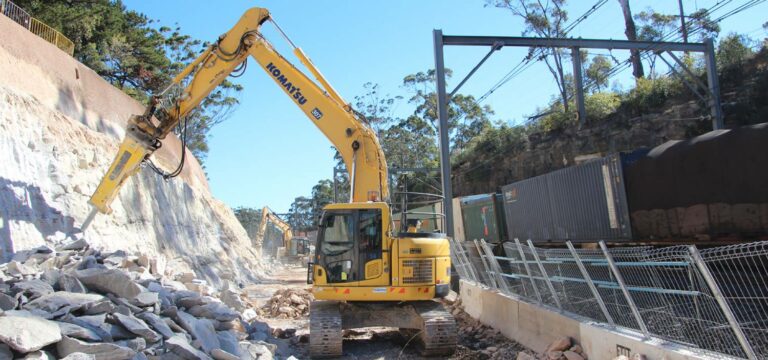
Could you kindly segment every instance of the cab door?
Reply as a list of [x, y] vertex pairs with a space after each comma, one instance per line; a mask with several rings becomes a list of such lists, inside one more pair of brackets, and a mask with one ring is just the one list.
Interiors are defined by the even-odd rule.
[[322, 220], [320, 232], [318, 236], [318, 249], [316, 249], [318, 262], [326, 271], [325, 275], [327, 283], [332, 284], [343, 283], [349, 285], [353, 282], [359, 281], [358, 264], [356, 260], [357, 256], [356, 235], [357, 231], [356, 216], [356, 211], [334, 211], [325, 213]]
[[328, 284], [364, 285], [365, 280], [378, 279], [384, 276], [382, 254], [382, 209], [341, 210], [326, 211], [321, 222], [321, 227], [318, 237], [318, 246], [316, 250], [316, 260], [326, 271], [325, 277]]
[[388, 278], [384, 279], [384, 266], [382, 256], [383, 250], [382, 243], [383, 235], [382, 231], [383, 227], [381, 209], [364, 209], [358, 211], [357, 224], [358, 224], [357, 233], [358, 254], [359, 264], [358, 273], [361, 274], [360, 283], [361, 286], [374, 286], [384, 284], [388, 284]]

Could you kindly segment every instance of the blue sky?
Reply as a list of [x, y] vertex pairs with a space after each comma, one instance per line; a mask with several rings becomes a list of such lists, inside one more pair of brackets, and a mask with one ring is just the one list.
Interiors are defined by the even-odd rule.
[[[277, 22], [298, 46], [302, 48], [348, 102], [363, 92], [363, 83], [378, 83], [386, 94], [407, 96], [401, 85], [403, 76], [434, 67], [432, 29], [442, 29], [445, 35], [491, 35], [520, 36], [523, 27], [521, 21], [505, 10], [485, 7], [483, 0], [310, 1], [258, 1], [124, 0], [126, 6], [170, 26], [178, 23], [183, 32], [202, 40], [213, 40], [228, 30], [247, 8], [256, 6], [268, 8]], [[213, 129], [206, 167], [213, 195], [231, 206], [261, 207], [267, 205], [278, 212], [287, 212], [294, 197], [308, 194], [319, 179], [332, 177], [333, 153], [330, 143], [258, 67], [252, 66], [238, 81], [245, 86], [240, 105], [230, 119]], [[515, 124], [535, 113], [537, 107], [545, 105], [556, 91], [552, 78], [542, 64], [536, 64], [496, 91], [485, 100], [496, 112], [495, 119]], [[527, 50], [506, 48], [494, 54], [462, 89], [462, 93], [481, 96], [526, 55]], [[623, 39], [623, 20], [617, 0], [610, 0], [571, 32], [573, 37]], [[733, 31], [761, 39], [767, 34], [760, 27], [768, 18], [768, 2], [722, 21], [723, 34]], [[488, 49], [450, 47], [445, 50], [446, 66], [454, 70], [455, 77], [448, 85], [450, 90], [484, 55]], [[666, 12], [676, 12], [676, 0], [631, 0], [632, 11], [639, 12], [649, 7]], [[597, 0], [570, 0], [567, 8], [573, 20], [597, 2]], [[269, 24], [265, 34], [285, 56], [297, 64], [288, 47]], [[685, 0], [686, 13], [714, 5], [719, 0]], [[396, 114], [405, 115], [413, 109], [405, 100], [396, 105]], [[746, 1], [736, 0], [714, 14], [723, 14]], [[626, 72], [614, 80], [621, 84], [629, 84]], [[628, 54], [616, 50], [613, 55], [623, 60]]]

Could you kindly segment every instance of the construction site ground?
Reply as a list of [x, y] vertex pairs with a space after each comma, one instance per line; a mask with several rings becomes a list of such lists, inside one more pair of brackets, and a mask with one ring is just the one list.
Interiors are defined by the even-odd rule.
[[[526, 349], [492, 329], [478, 323], [461, 310], [460, 305], [450, 303], [445, 303], [456, 318], [459, 325], [459, 343], [456, 353], [448, 359], [513, 359], [517, 357], [517, 353]], [[345, 330], [343, 343], [344, 355], [341, 359], [431, 359], [420, 356], [415, 348], [415, 340], [411, 342], [395, 328], [367, 328], [356, 330]], [[275, 358], [286, 359], [292, 356], [298, 359], [308, 359], [308, 338], [309, 324], [307, 315], [288, 318], [261, 312], [251, 322], [252, 328], [258, 328], [263, 334], [251, 334], [251, 336], [266, 337], [265, 341], [276, 345]], [[311, 286], [306, 284], [306, 269], [302, 267], [279, 267], [272, 270], [270, 276], [260, 284], [246, 286], [244, 293], [254, 308], [263, 309], [277, 291], [289, 289], [298, 289], [310, 290]]]

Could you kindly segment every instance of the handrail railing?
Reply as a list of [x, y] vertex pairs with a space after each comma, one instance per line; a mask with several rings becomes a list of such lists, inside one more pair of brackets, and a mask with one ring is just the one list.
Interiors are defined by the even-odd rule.
[[8, 0], [0, 0], [0, 13], [4, 15], [36, 35], [53, 44], [72, 57], [74, 53], [74, 43], [60, 32], [55, 29], [36, 19], [23, 9], [12, 2]]

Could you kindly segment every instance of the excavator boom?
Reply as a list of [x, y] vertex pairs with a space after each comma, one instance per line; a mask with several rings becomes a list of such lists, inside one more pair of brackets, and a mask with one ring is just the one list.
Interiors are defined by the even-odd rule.
[[251, 56], [335, 146], [347, 167], [351, 181], [351, 202], [387, 201], [389, 197], [387, 181], [387, 164], [381, 147], [375, 134], [331, 86], [300, 48], [294, 47], [294, 53], [303, 65], [308, 68], [320, 85], [307, 76], [277, 52], [259, 31], [261, 26], [271, 19], [268, 10], [260, 8], [252, 8], [246, 12], [234, 27], [221, 37], [173, 79], [172, 83], [162, 92], [153, 97], [145, 113], [130, 118], [126, 134], [114, 161], [91, 198], [90, 203], [103, 213], [111, 213], [110, 205], [117, 195], [121, 187], [160, 146], [163, 139], [221, 83]]

